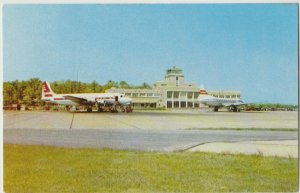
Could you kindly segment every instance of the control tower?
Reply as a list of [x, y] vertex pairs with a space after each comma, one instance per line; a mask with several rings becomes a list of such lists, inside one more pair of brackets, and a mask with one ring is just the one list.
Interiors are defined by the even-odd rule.
[[184, 76], [181, 69], [178, 68], [174, 66], [173, 67], [166, 70], [165, 81], [169, 83], [175, 83], [176, 87], [177, 86], [181, 84], [184, 83]]

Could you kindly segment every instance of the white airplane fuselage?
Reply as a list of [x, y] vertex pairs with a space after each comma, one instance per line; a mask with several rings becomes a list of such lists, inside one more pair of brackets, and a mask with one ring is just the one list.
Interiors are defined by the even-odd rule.
[[210, 107], [214, 107], [214, 111], [218, 111], [218, 108], [223, 107], [229, 107], [233, 108], [234, 112], [235, 111], [239, 110], [236, 108], [241, 105], [244, 105], [244, 102], [239, 98], [218, 98], [207, 94], [206, 90], [200, 90], [199, 92], [199, 96], [198, 101], [201, 103]]
[[235, 106], [244, 104], [242, 100], [237, 98], [218, 98], [211, 96], [209, 97], [199, 97], [199, 102], [201, 102], [203, 104], [214, 107], [215, 106], [229, 106], [234, 105], [232, 106], [236, 105]]
[[92, 103], [109, 104], [114, 104], [116, 101], [116, 97], [118, 97], [118, 102], [122, 105], [126, 105], [130, 104], [132, 100], [130, 98], [126, 97], [122, 94], [116, 93], [85, 93], [83, 94], [54, 94], [53, 97], [49, 98], [42, 98], [44, 101], [62, 105], [80, 105], [80, 103], [75, 102], [71, 100], [65, 98], [65, 96], [70, 96], [78, 98], [86, 99], [88, 104], [88, 102]]
[[126, 106], [131, 105], [132, 101], [132, 99], [128, 97], [127, 96], [126, 98], [124, 94], [116, 93], [88, 93], [66, 94], [57, 94], [53, 92], [51, 88], [49, 83], [45, 82], [43, 84], [42, 96], [41, 100], [46, 102], [63, 105], [68, 105], [72, 106], [77, 105], [84, 105], [88, 106], [97, 105], [115, 105], [119, 104], [122, 106]]

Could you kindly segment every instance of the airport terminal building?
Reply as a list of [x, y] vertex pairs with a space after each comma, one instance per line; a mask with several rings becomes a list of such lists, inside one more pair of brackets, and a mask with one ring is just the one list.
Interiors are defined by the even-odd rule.
[[[198, 102], [199, 92], [200, 88], [196, 84], [192, 82], [185, 82], [184, 76], [182, 70], [176, 67], [171, 68], [166, 70], [166, 74], [164, 80], [155, 82], [152, 89], [132, 89], [112, 88], [105, 91], [107, 92], [118, 93], [122, 93], [129, 97], [133, 99], [132, 107], [136, 109], [153, 108], [162, 108], [175, 109], [198, 108], [205, 107]], [[241, 96], [239, 91], [206, 91], [211, 95], [220, 98], [240, 98]]]

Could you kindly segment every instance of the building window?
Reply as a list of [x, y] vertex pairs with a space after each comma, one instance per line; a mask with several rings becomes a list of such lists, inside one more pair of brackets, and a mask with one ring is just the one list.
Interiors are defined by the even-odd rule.
[[230, 95], [226, 95], [226, 98], [230, 98]]
[[144, 93], [140, 93], [141, 98], [142, 97], [145, 97], [146, 94]]
[[224, 98], [224, 95], [220, 95], [219, 98]]
[[160, 97], [160, 94], [158, 93], [154, 93], [154, 97]]
[[195, 104], [195, 108], [199, 108], [199, 103], [195, 103], [194, 106]]
[[193, 95], [193, 92], [188, 92], [188, 99], [192, 99]]
[[181, 101], [181, 108], [186, 108], [186, 102]]
[[174, 98], [177, 99], [179, 98], [179, 93], [180, 92], [176, 91], [174, 93]]
[[130, 97], [131, 97], [131, 93], [125, 93], [125, 96]]
[[182, 97], [186, 97], [187, 93], [188, 92], [181, 92], [180, 95]]
[[167, 108], [172, 108], [172, 101], [167, 101]]
[[237, 95], [237, 98], [240, 98], [240, 95]]
[[194, 99], [198, 99], [199, 95], [199, 93], [198, 92], [194, 92]]
[[147, 97], [152, 97], [153, 95], [153, 93], [147, 93]]
[[167, 98], [170, 98], [168, 99], [172, 98], [172, 91], [167, 91]]
[[133, 93], [132, 97], [138, 97], [138, 93]]
[[188, 108], [193, 108], [193, 103], [192, 102], [188, 102]]
[[179, 103], [180, 102], [176, 101], [174, 103], [174, 108], [179, 108]]

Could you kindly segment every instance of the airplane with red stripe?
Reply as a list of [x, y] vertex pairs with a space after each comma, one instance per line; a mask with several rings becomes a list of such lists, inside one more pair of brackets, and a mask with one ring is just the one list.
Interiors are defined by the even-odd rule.
[[204, 89], [200, 89], [198, 98], [199, 102], [210, 107], [213, 107], [214, 111], [217, 112], [219, 108], [223, 107], [227, 107], [229, 111], [230, 110], [232, 110], [234, 112], [240, 111], [240, 109], [238, 109], [238, 106], [245, 105], [245, 104], [241, 99], [237, 98], [219, 98], [209, 95], [207, 91]]
[[94, 105], [98, 106], [98, 111], [103, 111], [105, 106], [112, 106], [111, 111], [116, 111], [116, 106], [119, 105], [124, 109], [124, 107], [131, 110], [132, 99], [128, 97], [127, 96], [126, 98], [124, 94], [116, 93], [88, 93], [66, 94], [58, 94], [54, 93], [50, 86], [51, 85], [47, 82], [43, 82], [42, 95], [42, 96], [41, 100], [47, 102], [55, 104], [57, 104], [69, 106], [75, 106], [82, 105], [87, 107], [87, 112], [91, 112]]

